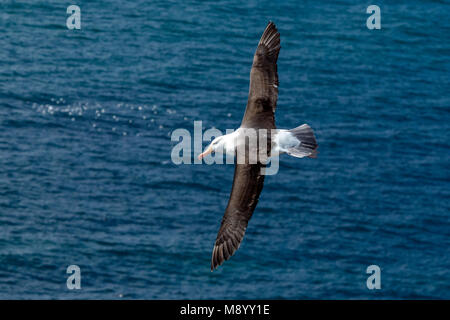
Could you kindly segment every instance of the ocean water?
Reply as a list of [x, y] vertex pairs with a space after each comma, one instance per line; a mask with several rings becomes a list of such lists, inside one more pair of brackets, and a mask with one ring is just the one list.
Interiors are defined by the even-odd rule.
[[[387, 299], [450, 298], [450, 145], [450, 26], [448, 1], [293, 1], [74, 1], [81, 9], [81, 30], [67, 30], [66, 23], [68, 3], [54, 0], [5, 1], [0, 2], [0, 299]], [[306, 122], [315, 129], [320, 151], [318, 159], [281, 158], [279, 173], [265, 179], [265, 186], [242, 245], [233, 258], [211, 274], [210, 270], [211, 253], [233, 180], [233, 165], [174, 165], [171, 160], [171, 132], [180, 127], [193, 132], [193, 121], [202, 120], [204, 129], [215, 127], [221, 130], [238, 128], [246, 105], [249, 75], [254, 51], [268, 20], [274, 20], [281, 34], [282, 47], [278, 62], [280, 86], [276, 121], [279, 128], [291, 128]], [[373, 3], [381, 7], [381, 30], [368, 30], [366, 8]], [[81, 290], [68, 290], [66, 267], [75, 264], [81, 268]], [[381, 290], [368, 290], [366, 285], [368, 265], [381, 267]]]

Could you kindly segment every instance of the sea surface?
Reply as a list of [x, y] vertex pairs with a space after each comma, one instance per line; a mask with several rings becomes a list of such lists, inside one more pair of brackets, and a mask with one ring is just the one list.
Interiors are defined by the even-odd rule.
[[[450, 299], [450, 36], [449, 1], [184, 1], [110, 1], [2, 0], [0, 4], [0, 299]], [[263, 192], [239, 251], [215, 272], [210, 271], [211, 252], [232, 185], [233, 165], [174, 164], [171, 159], [173, 130], [183, 128], [193, 133], [194, 121], [202, 121], [203, 130], [214, 127], [222, 131], [238, 128], [246, 106], [250, 69], [257, 42], [269, 19], [275, 22], [280, 32], [282, 47], [278, 62], [280, 87], [276, 119], [278, 128], [292, 128], [306, 122], [315, 130], [320, 152], [317, 160], [282, 156], [278, 174], [266, 178]], [[81, 7], [81, 30], [68, 30], [66, 9], [71, 3]], [[368, 30], [366, 8], [374, 3], [381, 8], [381, 30]], [[69, 290], [66, 285], [68, 265], [81, 267], [81, 290]], [[381, 289], [369, 290], [366, 285], [370, 264], [381, 268]]]

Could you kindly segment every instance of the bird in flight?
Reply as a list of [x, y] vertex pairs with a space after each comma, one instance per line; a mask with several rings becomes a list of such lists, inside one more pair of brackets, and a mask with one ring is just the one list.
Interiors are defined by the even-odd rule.
[[[317, 144], [313, 131], [309, 125], [305, 124], [290, 130], [276, 129], [274, 115], [276, 107], [278, 94], [278, 86], [277, 61], [280, 49], [280, 35], [274, 23], [269, 22], [262, 35], [254, 55], [250, 76], [250, 85], [247, 105], [240, 128], [232, 133], [215, 138], [207, 148], [197, 157], [200, 159], [213, 152], [225, 151], [226, 154], [236, 155], [234, 178], [230, 196], [213, 249], [211, 263], [211, 272], [233, 255], [239, 247], [242, 241], [249, 221], [254, 211], [263, 187], [265, 162], [261, 156], [267, 156], [266, 160], [272, 156], [285, 153], [298, 158], [306, 157], [315, 158], [317, 154]], [[248, 130], [257, 130], [266, 134], [257, 136], [257, 142], [252, 145]], [[244, 150], [243, 157], [239, 158], [238, 150]], [[256, 154], [256, 162], [250, 158]]]

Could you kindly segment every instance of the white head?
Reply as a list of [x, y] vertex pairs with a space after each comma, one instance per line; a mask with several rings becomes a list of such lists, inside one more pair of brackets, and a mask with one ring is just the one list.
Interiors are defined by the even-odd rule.
[[200, 160], [207, 155], [213, 153], [211, 152], [221, 151], [226, 153], [231, 151], [234, 150], [234, 135], [235, 134], [231, 133], [226, 135], [220, 136], [214, 139], [204, 151], [204, 152], [199, 155], [198, 158]]

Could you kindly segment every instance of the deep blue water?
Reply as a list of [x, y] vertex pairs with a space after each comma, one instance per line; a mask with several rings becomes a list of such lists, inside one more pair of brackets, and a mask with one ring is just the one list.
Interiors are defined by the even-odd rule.
[[[180, 298], [385, 299], [450, 298], [450, 145], [450, 26], [448, 1], [277, 1], [73, 1], [81, 7], [81, 30], [66, 29], [68, 1], [2, 1], [0, 5], [0, 298], [22, 298], [169, 299]], [[179, 127], [193, 131], [193, 120], [202, 120], [204, 128], [238, 128], [245, 108], [251, 62], [257, 42], [268, 20], [274, 20], [281, 34], [282, 47], [278, 62], [280, 85], [276, 117], [278, 127], [291, 128], [307, 122], [315, 129], [320, 151], [318, 159], [282, 158], [278, 175], [267, 177], [265, 186], [243, 243], [235, 256], [216, 271], [210, 272], [211, 251], [228, 198], [233, 176], [233, 165], [176, 165], [171, 162], [171, 133]], [[81, 266], [81, 291], [66, 289], [66, 267], [72, 264]], [[373, 264], [381, 266], [381, 290], [366, 289], [366, 267]], [[372, 4], [380, 5], [382, 30], [368, 30], [366, 8]]]

